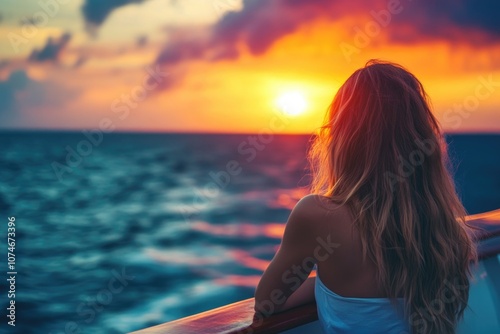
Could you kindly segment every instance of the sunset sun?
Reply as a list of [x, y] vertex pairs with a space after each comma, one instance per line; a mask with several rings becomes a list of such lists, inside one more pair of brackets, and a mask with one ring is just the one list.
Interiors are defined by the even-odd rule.
[[283, 93], [277, 98], [276, 102], [278, 107], [281, 111], [287, 115], [294, 116], [299, 115], [305, 112], [307, 108], [307, 104], [306, 100], [304, 96], [301, 92], [295, 91], [289, 91]]

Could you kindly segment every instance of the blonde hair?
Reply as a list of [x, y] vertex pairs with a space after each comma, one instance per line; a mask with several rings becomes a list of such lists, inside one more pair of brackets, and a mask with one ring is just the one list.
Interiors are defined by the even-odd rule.
[[477, 260], [476, 249], [465, 220], [466, 212], [457, 195], [453, 181], [447, 168], [449, 164], [446, 146], [440, 127], [430, 109], [427, 95], [418, 79], [399, 65], [372, 60], [364, 67], [354, 72], [340, 88], [330, 106], [324, 123], [312, 144], [309, 154], [312, 176], [312, 192], [326, 196], [349, 207], [361, 236], [364, 259], [369, 258], [378, 268], [376, 279], [392, 301], [401, 296], [405, 297], [405, 309], [413, 333], [453, 333], [467, 305], [469, 291], [470, 263]]

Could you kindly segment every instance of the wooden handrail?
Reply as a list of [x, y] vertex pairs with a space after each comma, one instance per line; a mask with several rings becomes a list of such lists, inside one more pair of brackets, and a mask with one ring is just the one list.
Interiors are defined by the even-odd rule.
[[[318, 319], [315, 302], [266, 317], [254, 314], [254, 298], [248, 299], [190, 316], [134, 332], [134, 334], [189, 334], [193, 333], [214, 334], [267, 334], [280, 332], [303, 325]], [[467, 221], [472, 225], [479, 228], [474, 234], [479, 243], [479, 257], [484, 258], [500, 253], [500, 209], [467, 217]]]
[[268, 318], [254, 314], [254, 298], [250, 298], [245, 300], [234, 303], [191, 316], [134, 332], [134, 334], [158, 334], [162, 333], [175, 334], [204, 333], [217, 334], [260, 334], [275, 333], [289, 329], [317, 320], [316, 304], [313, 303], [294, 308], [281, 313], [274, 314]]

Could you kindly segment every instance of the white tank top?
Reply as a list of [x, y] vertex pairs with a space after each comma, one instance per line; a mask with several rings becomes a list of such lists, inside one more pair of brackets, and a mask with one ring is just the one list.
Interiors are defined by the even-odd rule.
[[315, 295], [317, 306], [319, 321], [324, 332], [328, 334], [339, 334], [343, 333], [350, 334], [410, 334], [410, 327], [404, 315], [404, 298], [397, 298], [398, 308], [394, 307], [388, 298], [366, 298], [344, 297], [337, 294], [327, 288], [321, 281], [318, 274], [315, 281]]

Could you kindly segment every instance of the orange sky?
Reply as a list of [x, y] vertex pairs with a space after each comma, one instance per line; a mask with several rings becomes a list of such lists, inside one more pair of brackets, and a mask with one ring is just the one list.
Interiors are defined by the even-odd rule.
[[[248, 132], [271, 131], [289, 133], [310, 133], [320, 125], [327, 107], [341, 83], [355, 70], [373, 57], [403, 64], [421, 80], [432, 100], [435, 113], [446, 131], [500, 132], [500, 23], [489, 22], [492, 9], [479, 8], [467, 18], [457, 9], [443, 10], [441, 6], [402, 1], [349, 1], [329, 2], [325, 0], [303, 1], [279, 0], [274, 2], [225, 0], [206, 2], [191, 0], [185, 2], [150, 0], [133, 4], [124, 0], [122, 5], [111, 8], [82, 0], [45, 10], [35, 1], [26, 1], [25, 6], [2, 5], [0, 69], [0, 96], [5, 101], [0, 113], [0, 128], [85, 129], [98, 128], [102, 122], [109, 122], [115, 130], [197, 132]], [[295, 115], [288, 115], [276, 100], [290, 92], [301, 97], [306, 105]], [[26, 18], [35, 20], [36, 32], [28, 38]], [[55, 15], [44, 22], [42, 12]], [[461, 0], [465, 11], [471, 1]]]

